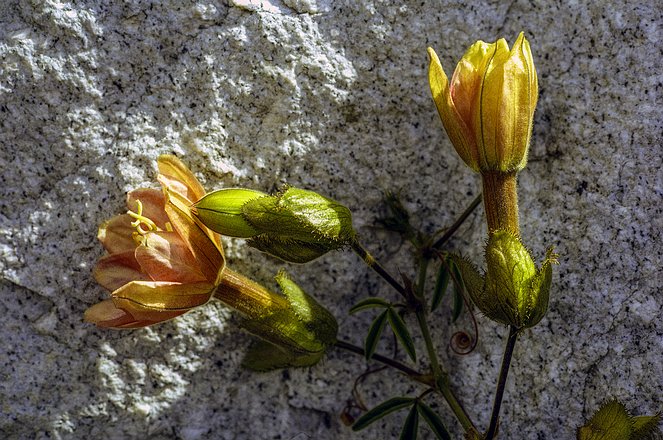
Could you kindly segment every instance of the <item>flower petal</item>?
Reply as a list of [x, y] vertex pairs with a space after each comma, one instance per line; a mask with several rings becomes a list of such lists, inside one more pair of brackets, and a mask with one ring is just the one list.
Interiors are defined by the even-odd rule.
[[[478, 172], [477, 161], [478, 157], [475, 134], [470, 125], [471, 119], [463, 119], [463, 115], [459, 113], [456, 102], [452, 98], [452, 91], [447, 77], [441, 65], [439, 58], [432, 48], [428, 48], [428, 53], [430, 58], [429, 73], [429, 82], [433, 98], [446, 131], [450, 139], [458, 154], [468, 166]], [[458, 95], [457, 101], [462, 105], [469, 106], [465, 101], [474, 99], [471, 95], [466, 97]]]
[[195, 307], [200, 306], [208, 302], [214, 291], [214, 286], [207, 282], [184, 284], [180, 283], [135, 281], [128, 284], [113, 292], [112, 296], [115, 307], [125, 310], [137, 320], [142, 320], [158, 322], [175, 317]]
[[[508, 46], [505, 39], [499, 39], [494, 45], [494, 50], [483, 76], [483, 81], [480, 88], [480, 103], [476, 114], [478, 143], [481, 154], [481, 169], [486, 170], [498, 170], [501, 163], [504, 144], [500, 136], [504, 133], [500, 129], [503, 123], [500, 113], [501, 104], [504, 98], [505, 64], [510, 54]], [[511, 99], [507, 95], [505, 99]]]
[[131, 236], [135, 232], [135, 228], [130, 223], [134, 220], [127, 214], [123, 214], [114, 217], [101, 224], [98, 231], [97, 237], [107, 251], [112, 254], [135, 250], [136, 244]]
[[93, 275], [98, 283], [108, 290], [113, 291], [132, 281], [145, 280], [151, 279], [142, 270], [140, 265], [135, 258], [135, 252], [134, 249], [126, 251], [105, 256], [100, 259], [94, 268]]
[[142, 207], [142, 215], [150, 219], [162, 230], [166, 230], [166, 224], [169, 220], [164, 209], [165, 203], [165, 199], [162, 191], [155, 188], [138, 188], [127, 193], [127, 206], [129, 210], [137, 212], [137, 205], [136, 201], [140, 200]]
[[187, 200], [191, 204], [197, 201], [205, 195], [205, 191], [200, 183], [192, 173], [176, 156], [170, 155], [162, 155], [157, 159], [159, 172], [158, 179], [164, 188], [172, 192], [177, 193]]
[[148, 326], [156, 323], [155, 321], [137, 320], [129, 313], [116, 307], [112, 300], [108, 299], [92, 306], [85, 311], [84, 318], [85, 321], [95, 324], [100, 327], [107, 328], [123, 329], [128, 328], [135, 328]]
[[137, 247], [135, 251], [135, 258], [138, 262], [140, 268], [154, 281], [165, 281], [187, 283], [205, 281], [205, 277], [201, 272], [197, 261], [186, 244], [177, 232], [152, 232], [145, 235], [143, 244]]
[[222, 271], [225, 265], [225, 258], [220, 244], [220, 239], [218, 235], [196, 221], [192, 215], [187, 199], [178, 193], [166, 190], [166, 212], [167, 212], [174, 230], [180, 235], [191, 251], [197, 261], [197, 265], [207, 280], [216, 286], [220, 281]]

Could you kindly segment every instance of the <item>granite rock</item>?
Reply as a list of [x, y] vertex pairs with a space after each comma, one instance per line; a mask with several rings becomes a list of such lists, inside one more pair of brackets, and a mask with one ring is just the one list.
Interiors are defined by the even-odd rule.
[[[397, 437], [405, 414], [394, 415], [357, 435], [338, 418], [366, 362], [348, 353], [335, 351], [314, 368], [258, 374], [242, 370], [239, 363], [250, 341], [228, 309], [215, 303], [153, 328], [120, 332], [101, 330], [82, 322], [82, 311], [108, 295], [91, 278], [91, 269], [102, 250], [95, 237], [98, 224], [123, 210], [126, 190], [154, 184], [156, 156], [171, 152], [182, 158], [209, 188], [241, 185], [269, 192], [286, 183], [319, 191], [350, 206], [363, 241], [390, 270], [414, 277], [411, 248], [377, 227], [384, 190], [398, 191], [419, 227], [430, 232], [450, 225], [479, 191], [479, 181], [455, 155], [438, 119], [427, 85], [427, 45], [435, 48], [448, 74], [471, 42], [505, 37], [511, 43], [522, 29], [532, 44], [541, 90], [528, 168], [519, 177], [523, 239], [539, 259], [550, 244], [559, 252], [549, 313], [540, 325], [526, 332], [517, 347], [503, 408], [502, 438], [565, 439], [609, 396], [620, 398], [636, 415], [661, 411], [663, 349], [661, 232], [663, 228], [661, 17], [657, 2], [487, 2], [279, 0], [182, 1], [6, 0], [0, 13], [0, 304], [0, 434], [5, 438], [347, 439]], [[455, 356], [447, 344], [453, 332], [472, 329], [467, 315], [453, 326], [446, 311], [433, 318], [434, 336], [459, 395], [479, 426], [486, 427], [506, 330], [480, 317], [478, 348], [467, 356]], [[372, 313], [347, 317], [348, 307], [369, 294], [393, 294], [349, 252], [337, 252], [306, 266], [287, 266], [295, 279], [338, 317], [341, 337], [359, 345]], [[226, 241], [229, 265], [267, 284], [284, 264], [247, 248], [242, 241]], [[392, 371], [373, 374], [359, 388], [369, 407], [396, 393], [413, 394], [423, 391]], [[479, 263], [485, 234], [482, 211], [476, 212], [450, 244]], [[442, 399], [428, 399], [457, 436], [460, 431]], [[385, 337], [379, 351], [390, 352], [391, 344]], [[433, 438], [424, 427], [421, 438]]]

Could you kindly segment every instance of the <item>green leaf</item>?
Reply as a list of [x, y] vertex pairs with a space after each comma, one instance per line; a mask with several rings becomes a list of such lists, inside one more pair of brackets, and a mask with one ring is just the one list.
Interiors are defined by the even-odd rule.
[[401, 432], [400, 436], [400, 440], [416, 440], [417, 436], [418, 428], [419, 415], [417, 409], [417, 402], [412, 407], [406, 419]]
[[351, 308], [349, 312], [351, 314], [353, 314], [360, 311], [365, 310], [372, 308], [383, 307], [389, 307], [390, 303], [380, 298], [374, 297], [370, 297], [361, 301]]
[[393, 308], [388, 308], [387, 314], [391, 328], [398, 339], [405, 349], [410, 358], [416, 363], [416, 356], [415, 347], [412, 339], [405, 323], [402, 318]]
[[449, 261], [443, 261], [438, 270], [431, 307], [431, 312], [435, 310], [439, 305], [447, 289], [450, 276], [449, 267]]
[[357, 420], [352, 427], [352, 431], [358, 431], [365, 428], [372, 423], [380, 419], [393, 412], [412, 405], [415, 400], [416, 399], [403, 397], [394, 397], [371, 409]]
[[448, 431], [439, 417], [430, 407], [423, 403], [418, 402], [417, 406], [419, 413], [424, 419], [432, 431], [438, 439], [443, 440], [451, 440], [451, 437]]
[[454, 284], [453, 295], [452, 322], [456, 321], [460, 315], [462, 311], [464, 301], [463, 290], [464, 290], [462, 277], [457, 267], [454, 263], [450, 263], [451, 269], [453, 273]]
[[381, 335], [387, 320], [387, 312], [391, 309], [387, 309], [375, 318], [375, 319], [369, 328], [365, 341], [365, 356], [368, 361], [371, 358], [375, 351]]

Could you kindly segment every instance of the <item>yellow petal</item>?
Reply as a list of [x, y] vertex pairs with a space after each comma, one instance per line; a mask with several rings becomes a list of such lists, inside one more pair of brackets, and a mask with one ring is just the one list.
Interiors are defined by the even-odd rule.
[[94, 277], [98, 283], [108, 290], [113, 291], [132, 281], [145, 280], [151, 280], [142, 270], [140, 265], [135, 258], [135, 251], [133, 249], [128, 251], [113, 254], [102, 257], [97, 263], [93, 272]]
[[128, 214], [123, 214], [114, 217], [101, 224], [98, 231], [97, 237], [107, 251], [112, 254], [135, 250], [136, 244], [132, 238], [132, 235], [135, 229], [131, 224], [133, 220]]
[[206, 282], [186, 284], [179, 283], [138, 281], [132, 282], [113, 292], [112, 296], [115, 307], [124, 310], [137, 320], [145, 320], [157, 322], [174, 317], [191, 309], [202, 305], [208, 302], [214, 290], [214, 286]]
[[474, 138], [474, 134], [466, 122], [458, 112], [452, 97], [449, 82], [436, 53], [432, 48], [428, 48], [428, 53], [430, 58], [429, 73], [429, 82], [433, 98], [446, 131], [454, 147], [465, 163], [471, 168], [478, 172], [476, 162], [476, 142]]
[[189, 204], [196, 202], [205, 195], [205, 190], [193, 174], [176, 156], [170, 155], [160, 155], [157, 161], [159, 172], [158, 179], [165, 189], [177, 193], [190, 202]]
[[500, 107], [503, 97], [504, 71], [504, 65], [509, 56], [509, 49], [505, 39], [500, 39], [495, 44], [493, 53], [486, 67], [483, 80], [480, 89], [480, 95], [479, 110], [476, 114], [478, 143], [480, 152], [480, 165], [483, 170], [496, 170], [501, 156], [501, 149], [504, 145], [500, 140], [500, 126], [502, 122], [500, 118]]
[[146, 235], [143, 243], [135, 249], [135, 259], [144, 273], [148, 274], [152, 281], [164, 281], [185, 283], [206, 281], [201, 272], [197, 262], [189, 248], [176, 232], [151, 232]]
[[216, 285], [220, 282], [221, 274], [225, 264], [225, 260], [218, 235], [199, 223], [193, 217], [187, 200], [178, 193], [166, 191], [166, 212], [167, 212], [174, 230], [180, 235], [191, 251], [197, 262], [197, 264], [203, 274], [208, 281]]

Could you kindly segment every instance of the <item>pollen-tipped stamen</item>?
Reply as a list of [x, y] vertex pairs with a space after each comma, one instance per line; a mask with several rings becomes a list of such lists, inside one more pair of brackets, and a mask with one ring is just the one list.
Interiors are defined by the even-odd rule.
[[137, 199], [136, 201], [137, 207], [137, 213], [130, 210], [126, 213], [136, 220], [130, 224], [135, 228], [136, 228], [136, 232], [132, 233], [132, 238], [137, 244], [141, 244], [145, 235], [150, 232], [159, 230], [156, 224], [150, 219], [142, 214], [143, 212], [143, 206], [141, 201]]

